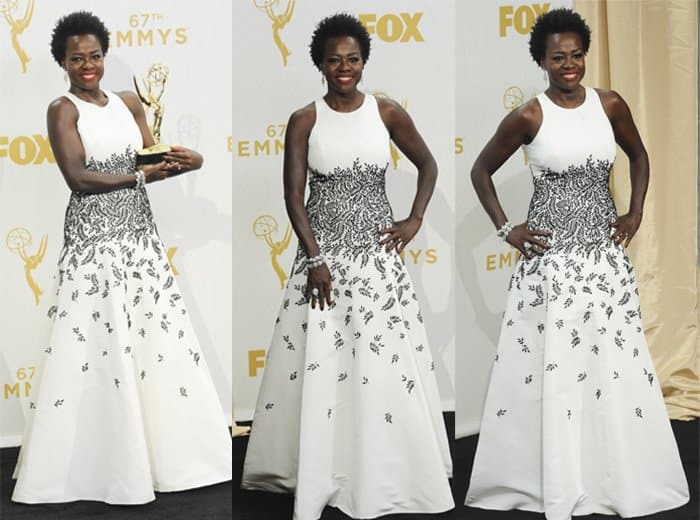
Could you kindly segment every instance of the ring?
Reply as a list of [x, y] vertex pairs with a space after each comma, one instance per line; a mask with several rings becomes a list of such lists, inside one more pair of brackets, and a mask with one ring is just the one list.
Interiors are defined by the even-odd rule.
[[318, 288], [313, 288], [311, 292], [312, 297], [317, 298], [319, 296], [319, 292]]

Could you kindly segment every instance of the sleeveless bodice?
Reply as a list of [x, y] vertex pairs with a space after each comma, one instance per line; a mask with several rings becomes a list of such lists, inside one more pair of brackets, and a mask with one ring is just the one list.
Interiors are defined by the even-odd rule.
[[[71, 254], [75, 258], [90, 250], [107, 242], [144, 239], [155, 233], [155, 226], [145, 188], [130, 187], [101, 193], [72, 193], [66, 212], [64, 230], [64, 249], [62, 255]], [[105, 91], [109, 102], [103, 107], [84, 101], [69, 93], [64, 94], [78, 109], [77, 129], [85, 152], [85, 165], [87, 170], [107, 174], [134, 174], [136, 170], [136, 151], [144, 146], [140, 131], [130, 110], [117, 94]]]
[[135, 152], [142, 147], [142, 137], [139, 129], [130, 110], [119, 96], [109, 91], [103, 91], [109, 100], [105, 106], [99, 106], [82, 100], [70, 93], [66, 93], [66, 97], [72, 101], [78, 110], [79, 116], [77, 123], [77, 129], [85, 151], [86, 165], [88, 170], [106, 173], [133, 173], [135, 169]]
[[376, 98], [366, 93], [362, 105], [353, 112], [345, 113], [332, 110], [322, 98], [315, 102], [316, 121], [308, 140], [308, 161], [310, 193], [307, 206], [312, 228], [323, 254], [349, 256], [355, 258], [371, 249], [379, 248], [379, 230], [394, 223], [385, 190], [385, 175], [390, 159], [389, 134], [380, 116]]
[[586, 87], [585, 101], [578, 107], [570, 109], [559, 107], [543, 93], [537, 96], [542, 112], [542, 122], [537, 134], [530, 144], [524, 146], [529, 162], [534, 184], [534, 193], [529, 207], [528, 220], [530, 229], [541, 229], [549, 231], [552, 235], [549, 241], [552, 246], [550, 252], [577, 252], [586, 255], [610, 245], [610, 224], [617, 216], [608, 185], [610, 171], [615, 160], [616, 148], [613, 130], [595, 89]]

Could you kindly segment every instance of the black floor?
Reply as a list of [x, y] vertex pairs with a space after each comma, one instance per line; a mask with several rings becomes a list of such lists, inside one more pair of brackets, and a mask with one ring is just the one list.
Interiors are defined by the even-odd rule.
[[[543, 514], [518, 511], [501, 512], [470, 508], [462, 505], [464, 501], [478, 436], [474, 436], [450, 442], [453, 456], [454, 464], [454, 477], [450, 482], [457, 506], [455, 510], [441, 514], [390, 515], [382, 517], [383, 520], [435, 519], [443, 520], [544, 520]], [[293, 511], [293, 496], [255, 491], [245, 491], [240, 489], [240, 477], [247, 442], [247, 438], [234, 439], [234, 479], [233, 484], [234, 518], [242, 520], [291, 520]], [[698, 496], [699, 485], [698, 447], [700, 440], [700, 420], [691, 422], [672, 421], [673, 429], [678, 443], [691, 492], [691, 500], [686, 506], [674, 510], [638, 518], [645, 520], [700, 520]], [[350, 518], [334, 508], [326, 507], [320, 520], [346, 520]], [[454, 413], [446, 413], [445, 417], [449, 438], [454, 438]], [[619, 517], [605, 515], [591, 515], [583, 517], [574, 517], [583, 520], [612, 520]]]
[[[143, 520], [232, 520], [232, 483], [228, 482], [192, 490], [174, 493], [156, 493], [156, 500], [148, 504], [136, 506], [114, 506], [98, 502], [83, 501], [60, 504], [27, 505], [14, 503], [10, 499], [14, 483], [11, 477], [17, 458], [18, 448], [0, 449], [0, 520]], [[239, 469], [234, 467], [234, 475]]]

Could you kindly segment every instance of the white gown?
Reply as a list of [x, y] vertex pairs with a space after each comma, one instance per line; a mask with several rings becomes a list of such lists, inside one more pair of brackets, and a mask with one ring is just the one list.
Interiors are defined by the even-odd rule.
[[[12, 498], [16, 502], [39, 503], [93, 500], [116, 504], [140, 504], [154, 500], [154, 491], [178, 491], [230, 480], [232, 472], [231, 443], [227, 423], [161, 241], [157, 233], [145, 189], [127, 188], [100, 194], [72, 193], [65, 217], [64, 245], [59, 259], [55, 303], [48, 312], [54, 326], [45, 346], [41, 369], [28, 404], [26, 429], [15, 474], [17, 481]], [[66, 94], [80, 112], [77, 126], [85, 152], [87, 169], [104, 173], [134, 174], [136, 150], [142, 147], [142, 137], [129, 109], [117, 95], [107, 91], [108, 105], [101, 107]]]
[[544, 94], [538, 96], [543, 116], [541, 127], [530, 145], [525, 147], [534, 179], [534, 192], [528, 216], [530, 228], [551, 231], [550, 248], [542, 257], [521, 258], [513, 275], [493, 369], [466, 504], [474, 507], [503, 510], [516, 509], [544, 512], [547, 520], [568, 520], [573, 516], [596, 513], [635, 517], [677, 507], [689, 501], [687, 484], [656, 375], [643, 332], [634, 271], [622, 247], [612, 243], [610, 224], [617, 216], [607, 183], [615, 157], [616, 147], [612, 128], [595, 89], [587, 88], [584, 104], [571, 110], [559, 107]]
[[379, 244], [379, 230], [394, 222], [385, 191], [385, 172], [390, 161], [389, 138], [374, 97], [366, 94], [362, 106], [352, 113], [333, 112], [322, 99], [316, 102], [316, 122], [309, 138], [310, 197], [306, 205], [313, 231], [332, 274], [334, 304], [330, 310], [312, 309], [303, 295], [307, 277], [303, 252], [299, 249], [274, 330], [244, 465], [243, 488], [295, 493], [295, 520], [316, 520], [326, 505], [335, 506], [354, 518], [371, 518], [389, 513], [440, 512], [454, 507], [448, 483], [451, 463], [431, 355], [414, 289], [405, 266], [395, 251], [388, 253]]

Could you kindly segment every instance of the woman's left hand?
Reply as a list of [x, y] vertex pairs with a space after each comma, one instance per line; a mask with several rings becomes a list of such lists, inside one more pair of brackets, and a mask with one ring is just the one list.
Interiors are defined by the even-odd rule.
[[609, 225], [615, 229], [611, 239], [618, 245], [624, 243], [624, 247], [628, 247], [632, 239], [636, 233], [641, 223], [642, 215], [634, 213], [629, 213], [619, 217]]
[[202, 156], [195, 151], [176, 145], [171, 145], [171, 151], [165, 154], [165, 159], [167, 164], [167, 168], [171, 173], [175, 175], [200, 168], [203, 162]]
[[380, 241], [380, 245], [386, 245], [386, 251], [388, 252], [394, 249], [400, 254], [408, 243], [412, 240], [421, 227], [422, 219], [415, 217], [410, 217], [404, 220], [395, 222], [393, 226], [383, 229], [379, 231], [380, 235], [388, 235]]

